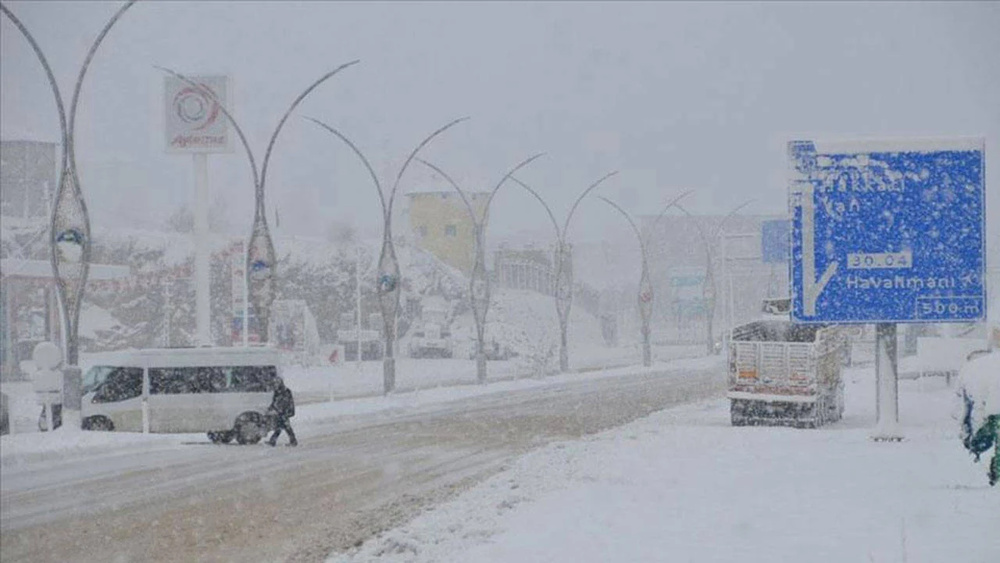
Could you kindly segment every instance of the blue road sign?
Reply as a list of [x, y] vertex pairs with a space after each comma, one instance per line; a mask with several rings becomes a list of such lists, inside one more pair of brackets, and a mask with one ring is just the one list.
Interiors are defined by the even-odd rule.
[[788, 261], [790, 237], [790, 222], [786, 219], [766, 221], [762, 222], [762, 261], [765, 263], [785, 263]]
[[799, 322], [846, 323], [969, 322], [986, 318], [985, 263], [985, 222], [984, 141], [980, 139], [915, 141], [872, 141], [829, 143], [798, 141], [789, 142], [790, 173], [789, 202], [792, 213], [792, 318]]

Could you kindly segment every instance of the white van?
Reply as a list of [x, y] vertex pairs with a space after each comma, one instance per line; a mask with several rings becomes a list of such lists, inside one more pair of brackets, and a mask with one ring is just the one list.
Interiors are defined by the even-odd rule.
[[269, 428], [267, 412], [279, 373], [278, 354], [267, 348], [207, 348], [195, 348], [130, 350], [104, 354], [84, 375], [84, 393], [81, 412], [84, 430], [109, 430], [169, 433], [206, 432], [213, 442], [226, 443], [235, 438], [241, 444], [257, 443]]

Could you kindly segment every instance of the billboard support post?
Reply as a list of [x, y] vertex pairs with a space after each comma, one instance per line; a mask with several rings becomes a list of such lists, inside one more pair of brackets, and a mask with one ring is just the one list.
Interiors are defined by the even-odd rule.
[[194, 226], [195, 250], [196, 310], [196, 340], [200, 346], [208, 346], [212, 344], [211, 331], [209, 243], [208, 211], [209, 201], [209, 188], [207, 178], [207, 153], [195, 153], [193, 157], [195, 176], [195, 193]]

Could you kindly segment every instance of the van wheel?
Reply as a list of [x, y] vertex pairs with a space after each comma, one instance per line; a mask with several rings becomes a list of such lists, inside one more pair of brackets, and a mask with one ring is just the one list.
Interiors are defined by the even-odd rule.
[[82, 430], [99, 431], [114, 431], [114, 426], [111, 420], [103, 416], [94, 416], [86, 418], [82, 422]]
[[216, 432], [208, 432], [207, 435], [211, 442], [217, 444], [226, 444], [231, 442], [234, 436], [234, 431], [218, 431]]
[[259, 442], [263, 436], [266, 430], [264, 425], [264, 421], [260, 414], [255, 412], [249, 412], [241, 414], [237, 418], [234, 427], [234, 431], [237, 442], [242, 445], [255, 444]]

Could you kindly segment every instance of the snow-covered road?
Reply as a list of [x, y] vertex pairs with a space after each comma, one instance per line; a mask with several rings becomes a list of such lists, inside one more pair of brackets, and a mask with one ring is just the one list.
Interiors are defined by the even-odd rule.
[[190, 560], [322, 560], [330, 553], [362, 542], [498, 471], [519, 454], [554, 441], [572, 439], [620, 425], [669, 406], [720, 394], [725, 371], [717, 358], [632, 373], [577, 375], [523, 383], [511, 382], [470, 389], [445, 401], [398, 400], [403, 396], [367, 399], [371, 404], [397, 402], [393, 408], [354, 408], [338, 415], [336, 405], [309, 405], [296, 420], [302, 444], [299, 448], [210, 446], [202, 436], [155, 436], [63, 452], [21, 448], [23, 456], [4, 455], [2, 493], [2, 549], [5, 559], [41, 561]]

